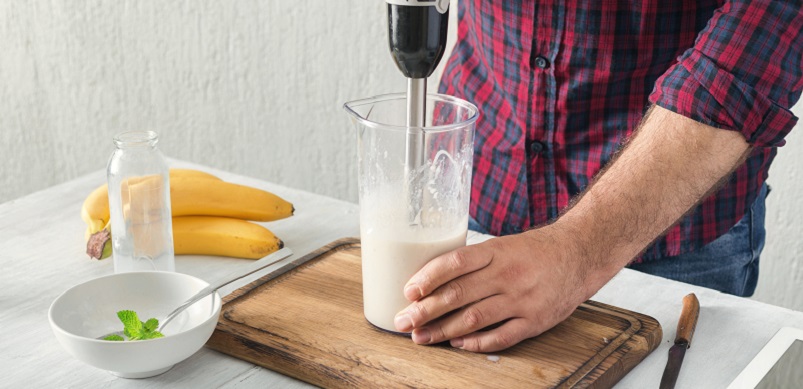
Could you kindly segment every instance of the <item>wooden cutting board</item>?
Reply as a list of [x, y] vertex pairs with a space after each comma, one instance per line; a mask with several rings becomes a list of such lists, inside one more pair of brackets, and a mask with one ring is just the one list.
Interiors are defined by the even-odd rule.
[[279, 270], [237, 290], [226, 297], [217, 328], [207, 345], [213, 349], [322, 387], [394, 387], [439, 388], [491, 387], [506, 388], [529, 387], [610, 387], [658, 346], [662, 336], [660, 324], [651, 317], [592, 301], [582, 305], [565, 321], [544, 334], [492, 355], [467, 352], [444, 345], [438, 346], [417, 346], [407, 337], [388, 333], [371, 326], [363, 317], [359, 239], [347, 239], [335, 242]]

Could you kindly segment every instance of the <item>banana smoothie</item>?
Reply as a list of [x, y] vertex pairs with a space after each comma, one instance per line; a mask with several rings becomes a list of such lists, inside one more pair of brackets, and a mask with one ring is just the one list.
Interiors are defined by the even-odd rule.
[[397, 332], [393, 322], [395, 315], [411, 303], [403, 296], [403, 289], [408, 280], [430, 260], [440, 255], [466, 245], [467, 220], [465, 223], [458, 223], [459, 227], [450, 230], [444, 229], [424, 229], [414, 226], [379, 230], [375, 229], [366, 229], [362, 234], [362, 270], [364, 313], [367, 320], [374, 325], [388, 331]]

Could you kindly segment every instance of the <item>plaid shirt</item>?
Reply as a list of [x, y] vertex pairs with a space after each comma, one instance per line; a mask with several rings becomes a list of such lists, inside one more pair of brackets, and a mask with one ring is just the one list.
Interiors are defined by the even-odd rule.
[[440, 91], [474, 102], [481, 108], [481, 118], [477, 121], [471, 215], [493, 235], [513, 234], [556, 218], [574, 196], [581, 192], [635, 129], [650, 102], [713, 127], [741, 132], [754, 148], [744, 164], [737, 168], [724, 186], [701, 203], [642, 254], [643, 261], [690, 252], [724, 234], [742, 218], [756, 198], [777, 150], [798, 119], [788, 110], [798, 99], [803, 88], [803, 15], [794, 1], [764, 0], [589, 1], [527, 0], [486, 1], [460, 0], [458, 42], [444, 71]]

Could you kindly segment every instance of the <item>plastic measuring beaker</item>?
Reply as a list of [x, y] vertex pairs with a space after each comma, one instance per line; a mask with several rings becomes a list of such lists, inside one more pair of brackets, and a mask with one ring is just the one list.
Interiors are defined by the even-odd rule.
[[[350, 115], [358, 133], [360, 224], [362, 247], [362, 271], [364, 314], [369, 322], [382, 329], [395, 332], [393, 321], [395, 314], [410, 304], [403, 295], [403, 288], [409, 279], [430, 260], [437, 256], [465, 245], [467, 230], [473, 156], [474, 125], [479, 113], [475, 106], [458, 98], [434, 94], [428, 95], [425, 127], [407, 127], [407, 105], [405, 94], [390, 94], [346, 103], [345, 108]], [[413, 169], [409, 168], [408, 147], [411, 137], [420, 140], [418, 154], [420, 161]]]

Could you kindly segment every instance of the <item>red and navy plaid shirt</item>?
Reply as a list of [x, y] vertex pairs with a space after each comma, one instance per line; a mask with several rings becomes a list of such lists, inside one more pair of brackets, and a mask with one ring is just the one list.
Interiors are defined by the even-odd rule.
[[798, 119], [788, 110], [798, 99], [803, 88], [803, 20], [799, 1], [738, 0], [728, 1], [699, 0], [569, 1], [549, 0], [459, 1], [458, 42], [448, 62], [441, 83], [441, 92], [469, 100], [480, 106], [481, 118], [477, 121], [471, 215], [494, 235], [516, 233], [556, 218], [574, 196], [581, 192], [634, 130], [651, 102], [710, 126], [741, 132], [754, 148], [745, 163], [737, 168], [725, 185], [698, 206], [644, 253], [641, 259], [648, 260], [691, 252], [725, 233], [740, 220], [756, 198], [777, 150]]

